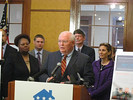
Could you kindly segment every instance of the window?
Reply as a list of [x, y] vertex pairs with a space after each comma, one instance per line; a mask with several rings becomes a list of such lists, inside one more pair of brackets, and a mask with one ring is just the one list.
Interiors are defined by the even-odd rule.
[[[72, 8], [75, 13], [71, 13], [71, 17], [70, 22], [71, 20], [70, 27], [70, 31], [72, 31], [78, 28], [82, 29], [85, 33], [86, 35], [86, 39], [84, 44], [85, 44], [94, 48], [96, 53], [96, 59], [98, 59], [98, 48], [99, 44], [105, 42], [110, 43], [110, 44], [118, 49], [123, 49], [123, 39], [125, 27], [125, 18], [126, 4], [122, 3], [121, 5], [120, 3], [114, 4], [113, 3], [107, 4], [89, 4], [91, 3], [77, 1], [75, 4], [77, 5], [76, 8]], [[74, 14], [76, 15], [73, 15]], [[72, 24], [74, 25], [71, 25]]]
[[[14, 39], [17, 35], [22, 33], [22, 13], [23, 5], [21, 4], [8, 4], [8, 16], [9, 30], [9, 42], [10, 44], [14, 43]], [[6, 4], [0, 4], [0, 21], [2, 18], [3, 11], [4, 9], [4, 5]]]

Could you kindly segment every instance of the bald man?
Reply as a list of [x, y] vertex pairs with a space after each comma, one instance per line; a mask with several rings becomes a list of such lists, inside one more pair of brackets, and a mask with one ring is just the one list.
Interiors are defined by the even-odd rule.
[[[48, 72], [47, 75], [47, 77], [45, 76], [47, 79], [47, 81], [51, 81], [54, 77], [54, 82], [62, 83], [62, 82], [64, 83], [69, 81], [73, 79], [72, 78], [77, 82], [79, 78], [77, 74], [78, 72], [80, 75], [84, 80], [87, 84], [88, 86], [93, 84], [94, 82], [94, 76], [92, 67], [90, 57], [82, 53], [78, 52], [75, 50], [74, 49], [75, 41], [75, 37], [72, 33], [68, 31], [63, 31], [65, 32], [61, 32], [58, 38], [58, 41], [59, 51], [54, 52], [48, 55], [48, 58], [46, 62], [45, 66]], [[59, 62], [61, 63], [61, 67], [59, 67], [55, 73], [55, 76], [51, 76], [51, 73], [57, 64]], [[62, 74], [62, 66], [65, 65], [64, 71]], [[66, 59], [64, 64], [64, 62], [63, 62], [64, 58]]]
[[[1, 48], [2, 52], [0, 52], [4, 54], [0, 54], [3, 56], [1, 58], [3, 59], [0, 61], [1, 67], [1, 76], [3, 74], [3, 70], [4, 64], [6, 60], [10, 54], [13, 54], [17, 52], [17, 49], [16, 49], [12, 47], [7, 44], [7, 36], [6, 32], [2, 29], [0, 29], [0, 32], [2, 32], [2, 50]], [[1, 78], [2, 78], [1, 81], [1, 86], [3, 90], [3, 77], [2, 79], [3, 75]], [[2, 98], [3, 94], [0, 93], [0, 98]], [[2, 93], [3, 93], [3, 92], [2, 91]], [[2, 96], [1, 97], [1, 95], [2, 95]]]
[[2, 51], [3, 49], [2, 54], [3, 52], [2, 56], [3, 54], [2, 58], [3, 60], [1, 64], [2, 65], [2, 69], [3, 69], [3, 65], [9, 55], [12, 54], [16, 53], [18, 51], [16, 49], [12, 47], [7, 44], [7, 36], [6, 32], [2, 29], [0, 29], [0, 30], [2, 33]]

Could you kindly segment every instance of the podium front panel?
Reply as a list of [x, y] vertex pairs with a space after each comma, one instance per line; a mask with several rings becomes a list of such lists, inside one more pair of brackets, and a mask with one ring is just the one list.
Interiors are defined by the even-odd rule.
[[20, 81], [15, 81], [15, 95], [14, 100], [73, 100], [73, 85], [67, 84], [50, 83], [35, 82], [21, 81]]

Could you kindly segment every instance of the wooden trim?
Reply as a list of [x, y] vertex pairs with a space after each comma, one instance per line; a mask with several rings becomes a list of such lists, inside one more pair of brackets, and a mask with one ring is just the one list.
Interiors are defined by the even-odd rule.
[[122, 27], [124, 26], [116, 25], [90, 25], [92, 24], [88, 25], [82, 25], [82, 24], [79, 26], [88, 26], [88, 27], [92, 26], [105, 27]]
[[132, 30], [133, 26], [133, 0], [129, 0], [127, 7], [127, 22], [126, 20], [127, 26], [127, 30], [124, 31], [128, 32], [124, 34], [124, 51], [133, 51], [133, 45], [132, 47], [133, 43], [133, 28]]
[[113, 2], [111, 3], [123, 2], [124, 3], [129, 1], [127, 0], [80, 0], [80, 3], [110, 3]]
[[72, 33], [76, 28], [77, 30], [80, 26], [80, 22], [79, 24], [80, 21], [78, 17], [80, 16], [79, 13], [80, 15], [78, 8], [79, 10], [79, 6], [78, 2], [79, 4], [78, 0], [71, 0], [71, 4], [70, 13], [70, 25], [69, 29]]
[[15, 93], [15, 81], [12, 81], [8, 83], [8, 99], [6, 100], [14, 100], [15, 96], [14, 97]]
[[23, 24], [21, 23], [7, 23], [10, 24]]
[[23, 8], [23, 12], [22, 23], [23, 21], [22, 26], [22, 34], [26, 34], [30, 36], [30, 23], [31, 11], [30, 13], [31, 5], [31, 0], [24, 0]]
[[90, 95], [89, 95], [87, 90], [85, 86], [79, 85], [74, 85], [73, 90], [73, 100], [91, 100], [91, 99]]
[[35, 12], [33, 11], [38, 12], [70, 12], [70, 10], [64, 10], [58, 9], [60, 10], [56, 9], [58, 10], [50, 9], [32, 9], [29, 11], [31, 11]]

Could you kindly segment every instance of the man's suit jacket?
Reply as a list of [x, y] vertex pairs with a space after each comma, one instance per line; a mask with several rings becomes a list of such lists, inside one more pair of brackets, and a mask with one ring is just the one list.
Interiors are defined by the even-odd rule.
[[3, 74], [3, 92], [4, 94], [2, 95], [7, 96], [7, 91], [8, 83], [9, 81], [18, 80], [27, 80], [28, 77], [31, 76], [35, 75], [38, 71], [39, 73], [39, 64], [37, 59], [31, 55], [29, 55], [30, 67], [31, 72], [29, 74], [29, 71], [27, 67], [25, 61], [24, 63], [24, 59], [23, 59], [21, 54], [18, 52], [14, 55], [10, 55], [7, 59], [7, 60], [4, 65]]
[[7, 44], [4, 55], [4, 60], [1, 61], [2, 70], [3, 70], [4, 64], [6, 60], [9, 56], [9, 55], [13, 54], [12, 55], [15, 53], [17, 53], [17, 49], [16, 49], [12, 47]]
[[[74, 80], [78, 80], [77, 72], [81, 75], [82, 79], [83, 77], [85, 81], [90, 83], [88, 84], [91, 85], [94, 83], [94, 77], [93, 70], [90, 60], [89, 56], [86, 55], [82, 53], [80, 53], [75, 50], [74, 51], [67, 67], [65, 71], [63, 76], [61, 76], [61, 67], [59, 67], [59, 68], [56, 72], [56, 78], [57, 82], [63, 82], [68, 81], [67, 76], [67, 75], [72, 76], [76, 79]], [[51, 73], [59, 61], [60, 63], [62, 59], [62, 57], [60, 51], [56, 51], [58, 52], [54, 52], [48, 55], [48, 58], [45, 65], [48, 72], [47, 74], [48, 76], [46, 77], [45, 75], [45, 79], [46, 78], [51, 76]]]
[[89, 56], [90, 56], [91, 62], [95, 61], [95, 50], [92, 48], [85, 45], [84, 44], [81, 50], [81, 53], [83, 53]]
[[[49, 53], [51, 53], [43, 49], [42, 60], [42, 67], [41, 65], [40, 70], [45, 69], [43, 67], [45, 63]], [[35, 57], [35, 51], [33, 50], [28, 53], [32, 55]]]

